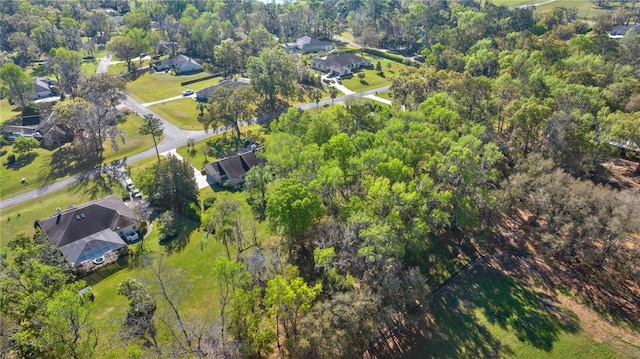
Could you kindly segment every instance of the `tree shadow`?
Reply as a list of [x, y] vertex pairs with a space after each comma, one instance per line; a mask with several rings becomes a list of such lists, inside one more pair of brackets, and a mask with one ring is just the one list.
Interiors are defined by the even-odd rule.
[[515, 354], [511, 347], [493, 334], [487, 324], [496, 325], [516, 336], [518, 340], [539, 349], [549, 352], [562, 333], [576, 333], [579, 329], [579, 324], [576, 314], [562, 308], [554, 298], [529, 288], [525, 284], [497, 269], [484, 265], [477, 265], [451, 281], [434, 293], [426, 307], [426, 314], [423, 319], [404, 328], [397, 335], [385, 340], [392, 343], [373, 343], [370, 352], [375, 353], [377, 358], [422, 358], [427, 357], [456, 358], [501, 357]]
[[368, 86], [369, 84], [366, 80], [362, 79], [358, 82], [361, 82], [359, 83], [365, 86]]
[[91, 199], [99, 198], [112, 193], [117, 190], [121, 189], [122, 183], [125, 177], [125, 173], [121, 170], [127, 158], [112, 162], [108, 164], [105, 164], [85, 172], [80, 175], [78, 179], [71, 187], [73, 191], [89, 195]]
[[36, 152], [29, 152], [31, 153], [23, 154], [21, 155], [16, 158], [15, 162], [14, 162], [10, 164], [6, 164], [5, 167], [8, 169], [16, 171], [32, 163], [38, 155]]
[[48, 76], [53, 75], [53, 73], [49, 67], [41, 64], [37, 64], [32, 67], [32, 75], [35, 77], [44, 77]]
[[47, 173], [46, 182], [52, 182], [60, 178], [70, 175], [93, 169], [102, 162], [102, 158], [96, 155], [94, 151], [89, 150], [82, 146], [64, 146], [53, 152], [53, 153], [49, 164], [45, 164], [46, 168], [40, 173]]
[[170, 255], [176, 253], [178, 253], [185, 249], [188, 244], [190, 240], [191, 234], [198, 228], [198, 224], [195, 222], [181, 217], [179, 220], [180, 222], [178, 226], [179, 230], [178, 234], [173, 237], [159, 242], [164, 249], [166, 253]]

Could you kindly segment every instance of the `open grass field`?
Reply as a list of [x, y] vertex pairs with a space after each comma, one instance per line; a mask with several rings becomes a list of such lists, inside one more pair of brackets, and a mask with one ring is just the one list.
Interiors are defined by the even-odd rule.
[[94, 59], [92, 60], [86, 60], [81, 63], [81, 72], [86, 76], [88, 76], [95, 75], [98, 65], [99, 59]]
[[[0, 193], [0, 198], [6, 198], [35, 189], [44, 185], [67, 177], [87, 169], [82, 162], [83, 154], [76, 153], [70, 149], [69, 144], [59, 149], [51, 151], [41, 148], [35, 149], [30, 155], [18, 156], [15, 164], [9, 167], [4, 164], [8, 156], [13, 152], [10, 145], [3, 148], [4, 152], [0, 157], [0, 185], [2, 189]], [[123, 131], [125, 138], [124, 144], [118, 137], [119, 151], [115, 151], [111, 146], [110, 140], [105, 141], [105, 147], [103, 163], [108, 163], [114, 160], [123, 158], [150, 148], [154, 145], [151, 136], [140, 136], [137, 131], [142, 124], [142, 118], [135, 114], [129, 114], [118, 127]], [[27, 184], [20, 183], [22, 178], [26, 178]]]
[[[113, 75], [117, 75], [122, 74], [127, 72], [127, 66], [126, 62], [120, 62], [122, 63], [111, 64], [109, 65], [108, 70], [108, 74]], [[140, 68], [145, 67], [150, 65], [151, 61], [151, 60], [147, 59], [143, 59], [141, 64], [138, 60], [132, 62], [132, 63], [136, 68]]]
[[366, 54], [362, 54], [357, 53], [358, 56], [361, 56], [371, 61], [374, 68], [378, 60], [381, 64], [383, 76], [380, 76], [375, 69], [364, 69], [359, 71], [364, 72], [365, 76], [361, 81], [356, 72], [352, 78], [343, 80], [343, 85], [352, 91], [357, 92], [392, 84], [391, 77], [407, 66], [405, 65], [382, 58]]
[[[628, 358], [628, 352], [616, 343], [604, 340], [589, 328], [605, 320], [596, 316], [587, 316], [579, 304], [572, 305], [576, 300], [563, 294], [546, 291], [529, 281], [524, 281], [504, 269], [495, 261], [478, 265], [467, 271], [437, 292], [429, 303], [426, 316], [409, 327], [412, 333], [406, 341], [401, 340], [396, 347], [380, 357], [409, 359], [418, 358], [475, 358], [484, 357], [503, 358]], [[510, 266], [510, 262], [506, 259], [503, 265]], [[626, 347], [633, 349], [633, 344]]]
[[153, 73], [145, 72], [134, 81], [128, 82], [127, 87], [132, 97], [142, 103], [152, 102], [180, 95], [185, 89], [190, 89], [198, 91], [212, 85], [216, 84], [223, 79], [220, 77], [211, 79], [184, 86], [180, 83], [205, 77], [211, 74], [204, 72], [191, 75], [182, 75], [174, 76], [167, 73]]
[[578, 11], [577, 17], [580, 19], [593, 19], [599, 15], [607, 14], [611, 12], [611, 10], [599, 8], [589, 0], [559, 0], [540, 5], [536, 7], [536, 13], [540, 13], [558, 7], [572, 8], [576, 8]]
[[202, 125], [197, 120], [200, 111], [196, 109], [197, 101], [191, 98], [185, 98], [149, 106], [149, 109], [165, 119], [172, 122], [172, 123], [181, 128], [191, 130], [202, 130]]
[[18, 105], [10, 105], [7, 97], [0, 100], [0, 125], [4, 125], [4, 123], [8, 121], [14, 117], [21, 114], [20, 109]]

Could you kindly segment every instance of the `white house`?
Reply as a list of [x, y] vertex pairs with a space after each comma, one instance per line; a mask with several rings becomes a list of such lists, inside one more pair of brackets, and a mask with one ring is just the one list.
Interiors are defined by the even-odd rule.
[[297, 51], [304, 53], [309, 53], [323, 51], [330, 51], [334, 49], [332, 41], [321, 40], [307, 36], [299, 38], [293, 43], [288, 43], [287, 46], [290, 50]]
[[182, 72], [189, 72], [200, 71], [203, 67], [190, 57], [183, 55], [177, 55], [175, 57], [161, 61], [155, 65], [156, 71], [162, 71], [172, 69]]
[[53, 81], [49, 79], [42, 77], [37, 77], [32, 80], [34, 84], [35, 92], [34, 99], [38, 99], [43, 98], [50, 97], [53, 95], [51, 89], [52, 84], [53, 86]]
[[370, 61], [364, 58], [358, 56], [352, 53], [342, 53], [328, 56], [324, 58], [317, 58], [312, 61], [311, 67], [319, 70], [325, 72], [340, 76], [352, 74], [352, 70], [368, 67], [372, 66]]

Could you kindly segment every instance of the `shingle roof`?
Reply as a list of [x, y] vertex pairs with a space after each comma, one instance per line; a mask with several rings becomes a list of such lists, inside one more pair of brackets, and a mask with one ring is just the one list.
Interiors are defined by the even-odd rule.
[[236, 88], [241, 86], [245, 86], [249, 84], [249, 79], [244, 78], [240, 78], [236, 80], [229, 80], [227, 79], [222, 81], [215, 85], [210, 86], [202, 90], [196, 92], [196, 98], [209, 98], [218, 88], [222, 87], [226, 87], [232, 90]]
[[234, 178], [238, 178], [244, 175], [253, 167], [266, 162], [263, 158], [256, 157], [254, 153], [250, 151], [237, 155], [227, 157], [215, 162], [205, 165], [205, 168], [221, 175], [226, 174], [229, 179]]
[[332, 67], [337, 66], [342, 67], [346, 67], [353, 64], [360, 63], [368, 61], [367, 60], [351, 53], [342, 53], [328, 56], [324, 59], [319, 59], [313, 60], [319, 63], [321, 63], [328, 67]]
[[169, 67], [174, 66], [177, 68], [181, 68], [184, 64], [188, 63], [192, 63], [197, 65], [200, 66], [198, 63], [191, 58], [187, 56], [183, 55], [178, 55], [172, 58], [163, 60], [159, 62], [158, 66], [163, 67]]
[[61, 248], [77, 241], [83, 240], [85, 241], [100, 232], [107, 230], [115, 233], [116, 229], [127, 227], [136, 223], [135, 215], [115, 194], [101, 199], [72, 207], [48, 218], [43, 220], [39, 220], [38, 224], [53, 243], [57, 247]]

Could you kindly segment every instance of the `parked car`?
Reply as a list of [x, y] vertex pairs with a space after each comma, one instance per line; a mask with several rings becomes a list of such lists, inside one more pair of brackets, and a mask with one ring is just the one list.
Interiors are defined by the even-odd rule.
[[194, 92], [195, 91], [189, 89], [182, 92], [183, 97], [184, 96], [188, 96], [193, 94]]
[[125, 183], [127, 190], [131, 190], [133, 187], [133, 182], [131, 178], [127, 178], [126, 180], [125, 178]]

